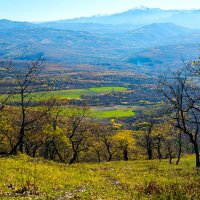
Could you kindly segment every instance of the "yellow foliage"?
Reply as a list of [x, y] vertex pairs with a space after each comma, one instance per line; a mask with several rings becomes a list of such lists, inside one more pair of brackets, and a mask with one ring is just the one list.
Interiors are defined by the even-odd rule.
[[135, 145], [135, 141], [133, 137], [133, 132], [129, 130], [119, 130], [113, 137], [113, 139], [119, 147], [120, 146], [126, 146], [126, 144], [129, 148], [133, 148]]

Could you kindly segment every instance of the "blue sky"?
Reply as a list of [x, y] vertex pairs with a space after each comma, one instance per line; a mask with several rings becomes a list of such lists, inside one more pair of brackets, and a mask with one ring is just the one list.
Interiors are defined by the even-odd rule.
[[110, 14], [127, 10], [136, 7], [142, 6], [154, 8], [171, 9], [200, 9], [200, 0], [0, 0], [0, 19], [7, 19], [19, 21], [43, 21], [63, 19], [67, 19], [84, 16], [88, 16], [100, 14]]

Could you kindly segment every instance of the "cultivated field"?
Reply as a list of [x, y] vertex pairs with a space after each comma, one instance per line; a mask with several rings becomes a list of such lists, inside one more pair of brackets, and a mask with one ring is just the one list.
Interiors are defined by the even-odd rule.
[[93, 116], [99, 118], [117, 118], [130, 117], [135, 115], [135, 113], [131, 108], [117, 109], [110, 107], [110, 109], [108, 110], [94, 110], [96, 109], [91, 110], [91, 116]]

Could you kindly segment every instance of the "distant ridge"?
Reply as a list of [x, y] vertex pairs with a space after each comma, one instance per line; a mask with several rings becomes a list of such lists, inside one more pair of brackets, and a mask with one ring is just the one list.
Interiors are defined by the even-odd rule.
[[33, 24], [28, 22], [23, 22], [13, 21], [5, 19], [1, 19], [3, 20], [0, 20], [0, 29], [6, 29], [21, 28], [31, 28], [37, 26]]
[[0, 20], [0, 28], [11, 28], [32, 27], [35, 25], [39, 25], [43, 27], [51, 28], [64, 29], [68, 29], [77, 30], [72, 26], [77, 26], [78, 23], [81, 27], [81, 24], [85, 24], [90, 27], [94, 28], [94, 23], [101, 27], [110, 25], [115, 26], [125, 26], [140, 27], [145, 25], [149, 25], [155, 23], [171, 23], [185, 27], [191, 28], [200, 29], [200, 9], [182, 10], [163, 10], [159, 8], [138, 7], [123, 12], [117, 13], [110, 15], [99, 15], [88, 17], [83, 17], [71, 19], [42, 22], [37, 22], [33, 23], [25, 22], [12, 21], [4, 19]]
[[64, 28], [68, 25], [66, 24], [85, 23], [102, 24], [106, 25], [110, 24], [111, 25], [124, 25], [141, 26], [148, 25], [154, 23], [172, 23], [183, 26], [191, 28], [200, 28], [200, 10], [195, 9], [189, 10], [163, 10], [159, 8], [154, 8], [141, 7], [137, 8], [134, 8], [127, 11], [110, 15], [100, 15], [89, 17], [84, 17], [72, 19], [54, 21], [43, 23], [39, 23], [43, 26], [49, 27], [52, 28], [57, 28], [59, 23], [59, 28], [65, 29]]

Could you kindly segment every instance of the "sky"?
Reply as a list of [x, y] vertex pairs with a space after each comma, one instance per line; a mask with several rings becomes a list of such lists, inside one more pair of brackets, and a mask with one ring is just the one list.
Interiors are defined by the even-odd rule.
[[41, 21], [50, 21], [64, 19], [68, 19], [86, 16], [91, 16], [101, 14], [111, 14], [120, 12], [131, 9], [137, 7], [143, 6], [151, 8], [172, 9], [200, 9], [200, 0], [0, 0], [0, 19], [6, 19], [18, 21], [30, 21], [34, 22]]

